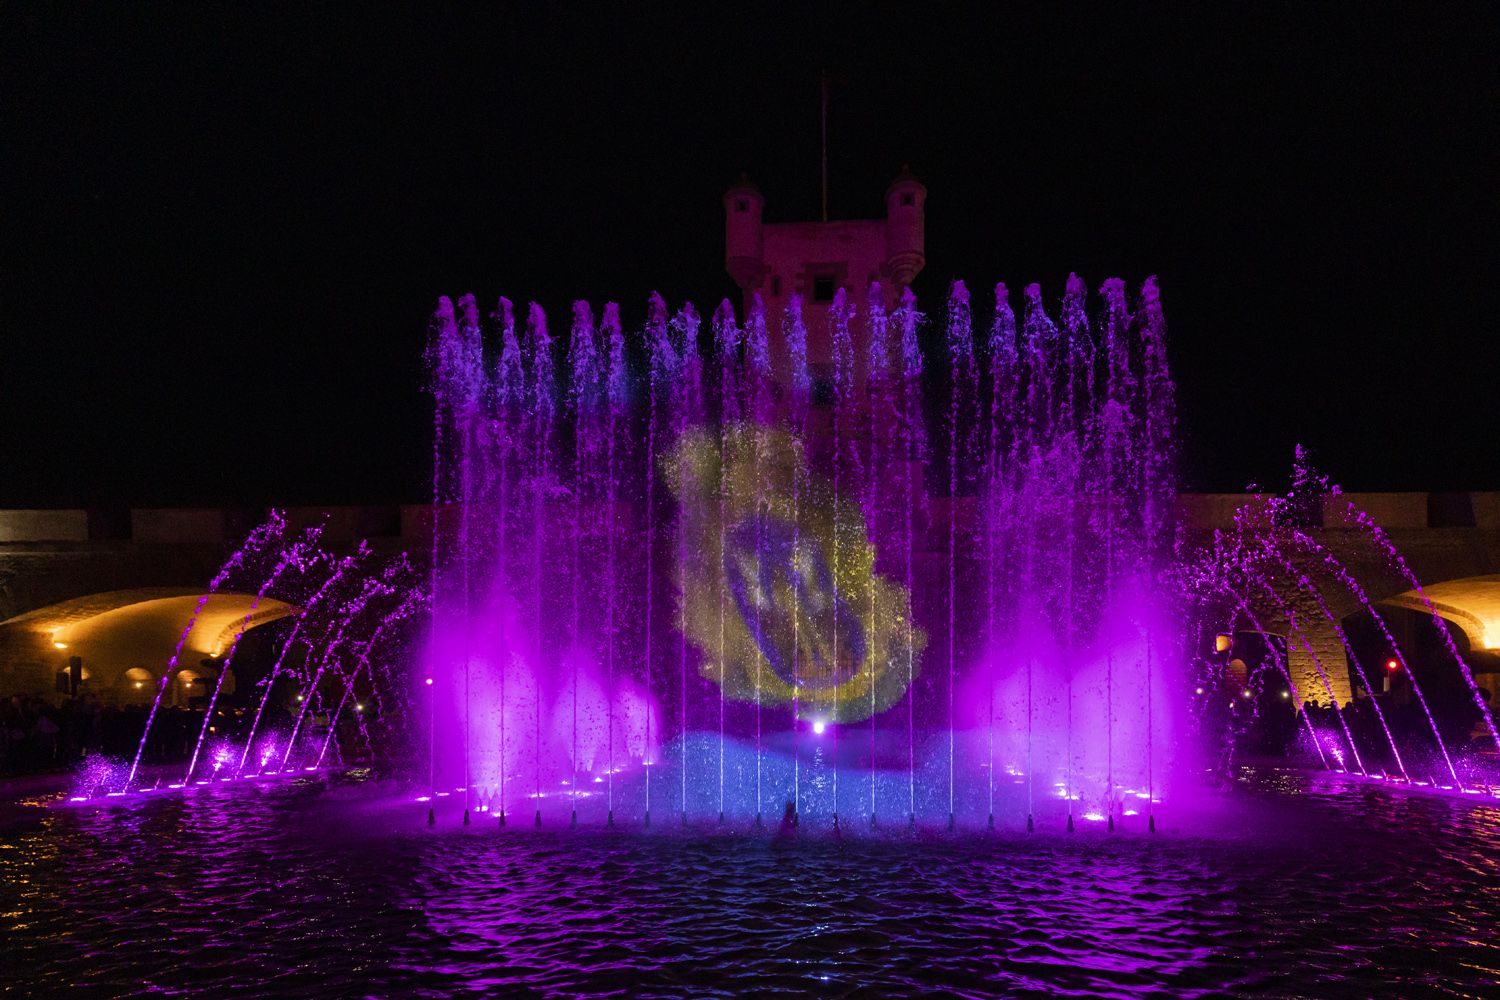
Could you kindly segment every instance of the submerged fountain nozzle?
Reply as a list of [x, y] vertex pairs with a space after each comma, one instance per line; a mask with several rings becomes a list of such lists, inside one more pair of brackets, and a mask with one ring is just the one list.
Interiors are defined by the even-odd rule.
[[470, 812], [468, 808], [464, 809], [462, 825], [466, 827], [470, 825]]
[[430, 805], [427, 820], [427, 825], [431, 826], [435, 825], [435, 809]]
[[1152, 833], [1156, 833], [1156, 826], [1153, 814], [1152, 816], [1148, 816], [1148, 831]]
[[951, 832], [956, 830], [956, 818], [954, 813], [950, 811], [948, 822], [948, 830]]
[[1066, 826], [1067, 832], [1071, 833], [1075, 832], [1074, 816], [1070, 813], [1067, 818], [1067, 824]]
[[1115, 821], [1112, 808], [1108, 816], [1107, 829], [1110, 832], [1114, 832], [1115, 828]]
[[577, 813], [575, 808], [570, 814], [570, 822], [569, 824], [570, 828], [576, 828], [577, 824]]
[[542, 824], [540, 810], [541, 809], [537, 808], [534, 815], [534, 827], [540, 828]]
[[1034, 818], [1032, 814], [1028, 813], [1026, 821], [1026, 828], [1028, 833], [1034, 832]]
[[503, 829], [506, 825], [506, 815], [503, 809], [499, 812], [498, 819], [498, 826]]
[[994, 814], [990, 813], [988, 816], [987, 827], [990, 831], [994, 829]]
[[648, 828], [650, 827], [650, 811], [646, 810], [643, 817], [643, 827]]
[[610, 809], [607, 815], [606, 826], [611, 829], [615, 826], [613, 809]]

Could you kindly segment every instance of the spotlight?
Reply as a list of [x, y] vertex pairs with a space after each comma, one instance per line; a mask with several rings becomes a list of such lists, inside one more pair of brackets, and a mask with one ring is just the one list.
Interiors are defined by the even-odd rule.
[[64, 649], [68, 648], [68, 644], [64, 642], [58, 641], [53, 641], [52, 645], [57, 649]]
[[1289, 699], [1291, 693], [1287, 690], [1283, 690], [1281, 693], [1281, 699]]
[[425, 680], [425, 684], [428, 686], [432, 686], [434, 682], [432, 677], [427, 677]]
[[362, 704], [355, 704], [356, 711], [362, 713], [365, 706]]
[[1391, 672], [1397, 672], [1400, 668], [1400, 663], [1395, 657], [1387, 660], [1386, 665], [1386, 669]]
[[1198, 695], [1204, 694], [1204, 690], [1201, 686], [1195, 689], [1195, 693]]
[[821, 736], [826, 730], [826, 722], [821, 719], [814, 720], [812, 728], [814, 733]]

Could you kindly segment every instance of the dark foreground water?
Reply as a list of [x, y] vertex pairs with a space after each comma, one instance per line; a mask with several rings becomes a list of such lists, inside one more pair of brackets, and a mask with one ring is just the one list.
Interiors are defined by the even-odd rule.
[[894, 996], [936, 991], [965, 996], [1225, 995], [1300, 996], [1500, 996], [1500, 808], [1308, 777], [1257, 775], [1206, 814], [1166, 821], [1161, 834], [923, 834], [882, 839], [803, 836], [788, 844], [741, 833], [498, 831], [489, 816], [472, 827], [425, 827], [421, 805], [377, 800], [369, 783], [196, 791], [107, 809], [16, 808], [0, 834], [0, 985], [16, 995], [387, 996]]

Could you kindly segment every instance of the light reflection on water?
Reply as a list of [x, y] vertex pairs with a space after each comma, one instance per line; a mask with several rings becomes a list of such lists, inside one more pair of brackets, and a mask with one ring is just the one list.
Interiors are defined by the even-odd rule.
[[456, 992], [726, 996], [808, 992], [889, 996], [937, 989], [963, 995], [1203, 995], [1228, 992], [1311, 995], [1482, 993], [1500, 974], [1500, 808], [1324, 778], [1273, 773], [1254, 775], [1202, 835], [893, 836], [889, 839], [809, 837], [782, 845], [743, 833], [498, 831], [490, 817], [470, 828], [424, 828], [425, 808], [373, 800], [369, 786], [264, 786], [148, 800], [104, 810], [30, 810], [28, 820], [0, 830], [0, 986], [39, 996], [79, 987], [101, 996], [149, 990], [219, 996], [238, 985], [249, 995], [451, 995]]

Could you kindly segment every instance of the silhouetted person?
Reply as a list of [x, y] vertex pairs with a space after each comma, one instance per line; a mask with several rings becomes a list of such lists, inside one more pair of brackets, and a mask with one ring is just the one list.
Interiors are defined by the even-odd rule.
[[785, 845], [795, 838], [799, 821], [794, 802], [788, 801], [778, 828], [772, 839], [773, 846]]

